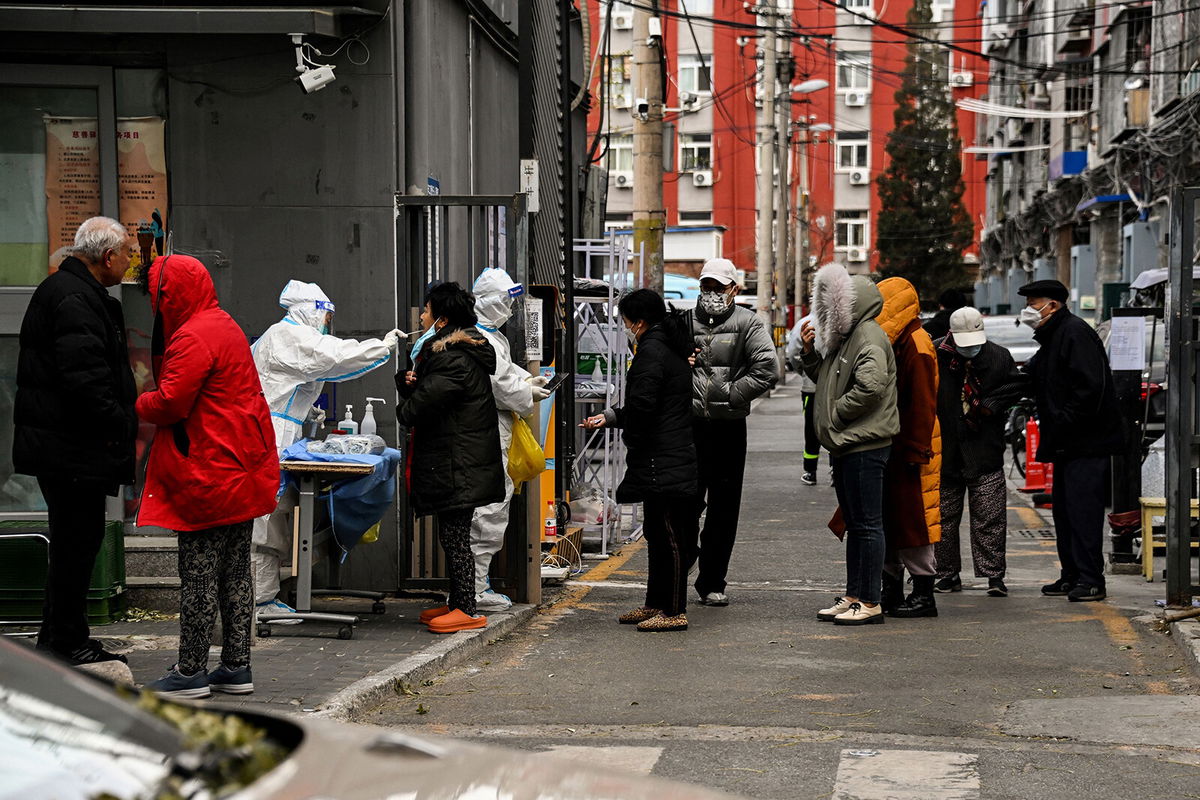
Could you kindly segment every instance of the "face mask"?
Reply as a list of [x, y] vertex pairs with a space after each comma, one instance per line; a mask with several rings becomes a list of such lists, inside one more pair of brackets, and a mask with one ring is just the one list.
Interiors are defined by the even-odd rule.
[[700, 308], [711, 315], [719, 315], [728, 310], [731, 304], [731, 299], [729, 295], [724, 292], [720, 292], [706, 291], [701, 293], [699, 299]]
[[979, 345], [964, 347], [960, 347], [956, 345], [954, 348], [959, 355], [967, 359], [972, 359], [980, 353], [983, 345]]
[[415, 362], [419, 353], [422, 348], [424, 343], [437, 334], [437, 327], [431, 324], [430, 328], [419, 337], [414, 344], [410, 356], [410, 361]]
[[632, 328], [625, 327], [624, 330], [626, 336], [631, 346], [637, 345], [638, 339], [637, 335]]
[[1043, 321], [1041, 313], [1046, 307], [1045, 305], [1041, 308], [1036, 308], [1028, 306], [1022, 309], [1019, 314], [1019, 318], [1021, 322], [1030, 327], [1035, 329], [1041, 325]]

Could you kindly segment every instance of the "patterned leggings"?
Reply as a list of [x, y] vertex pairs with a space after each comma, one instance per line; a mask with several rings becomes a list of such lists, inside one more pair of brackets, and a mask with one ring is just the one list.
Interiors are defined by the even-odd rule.
[[959, 531], [964, 505], [964, 490], [969, 495], [970, 535], [975, 577], [1003, 577], [1006, 571], [1007, 493], [1003, 471], [997, 471], [982, 476], [965, 484], [943, 480], [941, 487], [941, 503], [942, 539], [936, 545], [937, 575], [942, 578], [958, 575], [962, 569]]
[[450, 587], [448, 605], [451, 609], [458, 609], [471, 616], [476, 616], [475, 567], [470, 541], [471, 525], [474, 509], [442, 511], [436, 514], [440, 541], [446, 557]]
[[223, 645], [221, 660], [228, 668], [239, 668], [250, 664], [250, 638], [254, 599], [250, 562], [252, 520], [241, 523], [197, 531], [178, 532], [178, 560], [181, 585], [179, 672], [191, 676], [199, 670], [206, 670], [213, 629], [219, 608], [222, 625]]

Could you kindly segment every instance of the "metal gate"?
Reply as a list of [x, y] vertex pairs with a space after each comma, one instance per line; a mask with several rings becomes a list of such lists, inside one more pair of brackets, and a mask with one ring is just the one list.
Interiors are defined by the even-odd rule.
[[1200, 444], [1196, 381], [1199, 373], [1200, 345], [1195, 307], [1193, 271], [1196, 263], [1197, 217], [1200, 210], [1200, 187], [1188, 187], [1176, 191], [1172, 199], [1172, 222], [1168, 314], [1168, 378], [1166, 432], [1166, 534], [1167, 544], [1166, 575], [1167, 603], [1172, 606], [1191, 606], [1192, 597], [1200, 593], [1192, 563], [1192, 527], [1191, 506], [1197, 495], [1197, 473]]
[[[503, 267], [516, 282], [528, 283], [528, 222], [525, 193], [513, 195], [461, 196], [396, 196], [396, 275], [397, 319], [404, 330], [418, 329], [420, 312], [427, 285], [434, 280], [455, 281], [469, 290], [484, 268]], [[400, 589], [444, 589], [446, 583], [444, 557], [437, 540], [436, 524], [432, 518], [415, 518], [403, 489], [397, 502]], [[520, 495], [514, 497], [505, 546], [495, 563], [496, 588], [520, 602], [530, 593], [524, 504]], [[527, 363], [523, 313], [515, 313], [505, 327], [515, 363]], [[407, 445], [408, 433], [397, 424], [397, 442]], [[408, 447], [403, 445], [405, 474], [409, 455]]]

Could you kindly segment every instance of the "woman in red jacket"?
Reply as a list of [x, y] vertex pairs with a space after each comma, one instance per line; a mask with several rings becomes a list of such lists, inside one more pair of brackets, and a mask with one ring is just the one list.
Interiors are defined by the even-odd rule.
[[[164, 697], [207, 698], [213, 689], [241, 695], [253, 691], [250, 663], [250, 636], [253, 605], [250, 553], [252, 519], [273, 511], [279, 486], [279, 470], [269, 413], [245, 335], [235, 321], [218, 306], [214, 285], [205, 267], [193, 257], [174, 255], [156, 259], [140, 276], [149, 293], [156, 320], [152, 348], [157, 389], [140, 395], [136, 407], [140, 419], [156, 425], [137, 524], [162, 527], [177, 531], [181, 594], [179, 660], [165, 676], [147, 687]], [[220, 666], [210, 674], [207, 670], [208, 651], [218, 606], [222, 621], [223, 647]]]

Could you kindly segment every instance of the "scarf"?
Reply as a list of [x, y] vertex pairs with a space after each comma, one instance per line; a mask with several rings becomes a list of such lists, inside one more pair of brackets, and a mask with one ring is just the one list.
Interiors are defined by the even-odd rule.
[[961, 381], [961, 418], [968, 428], [973, 431], [979, 430], [983, 417], [989, 413], [983, 404], [980, 380], [972, 368], [971, 360], [962, 357], [954, 347], [952, 335], [947, 335], [939, 346], [939, 349], [949, 354], [949, 372]]

